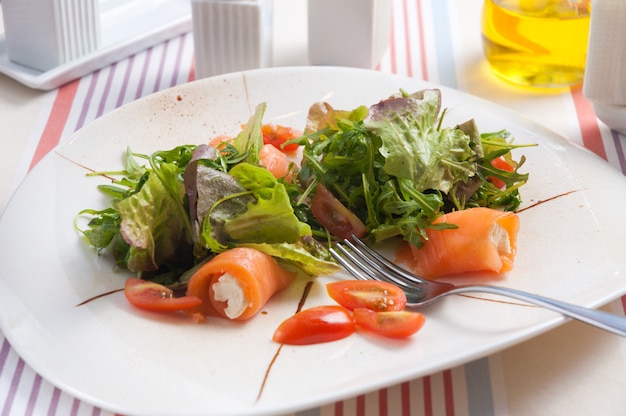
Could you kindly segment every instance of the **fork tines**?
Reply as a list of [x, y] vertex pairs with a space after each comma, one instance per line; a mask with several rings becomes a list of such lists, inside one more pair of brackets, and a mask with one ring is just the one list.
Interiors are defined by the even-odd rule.
[[334, 258], [351, 274], [356, 278], [362, 280], [375, 280], [384, 281], [414, 290], [414, 285], [420, 283], [419, 278], [411, 274], [388, 260], [380, 254], [368, 246], [361, 240], [353, 235], [351, 240], [345, 239], [341, 242], [335, 245], [336, 250], [331, 247], [330, 251]]

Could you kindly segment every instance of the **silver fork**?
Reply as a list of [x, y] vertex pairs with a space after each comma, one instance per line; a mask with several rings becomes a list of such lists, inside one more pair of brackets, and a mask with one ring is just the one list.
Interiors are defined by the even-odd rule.
[[626, 337], [626, 317], [616, 315], [567, 303], [514, 289], [496, 286], [484, 285], [455, 285], [448, 283], [432, 281], [415, 275], [392, 263], [353, 235], [351, 241], [347, 239], [330, 249], [331, 255], [352, 275], [359, 280], [373, 280], [386, 281], [396, 285], [403, 289], [407, 296], [407, 306], [412, 308], [427, 305], [447, 295], [471, 292], [478, 292], [496, 294], [520, 300], [558, 312], [566, 316], [586, 323], [616, 334]]

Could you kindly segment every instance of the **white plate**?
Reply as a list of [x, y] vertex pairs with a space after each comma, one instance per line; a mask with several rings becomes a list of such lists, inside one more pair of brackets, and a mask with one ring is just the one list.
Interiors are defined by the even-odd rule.
[[[201, 143], [218, 134], [235, 133], [260, 101], [268, 104], [265, 120], [301, 128], [310, 103], [326, 99], [338, 108], [350, 109], [361, 104], [372, 104], [402, 88], [411, 91], [434, 86], [425, 82], [363, 70], [332, 68], [286, 68], [246, 72], [198, 81], [158, 93], [128, 105], [93, 122], [42, 160], [19, 188], [0, 221], [0, 325], [12, 345], [38, 373], [70, 394], [108, 410], [135, 415], [246, 415], [279, 414], [313, 407], [466, 363], [527, 339], [564, 322], [561, 316], [543, 309], [454, 296], [426, 309], [427, 325], [409, 341], [387, 341], [358, 334], [337, 342], [306, 347], [283, 347], [269, 373], [262, 394], [258, 395], [269, 365], [279, 348], [270, 338], [279, 323], [294, 312], [303, 284], [297, 284], [271, 301], [264, 313], [243, 324], [216, 319], [196, 325], [181, 317], [160, 317], [133, 309], [119, 293], [76, 307], [78, 303], [97, 294], [121, 287], [126, 273], [114, 271], [111, 259], [97, 256], [72, 229], [76, 213], [86, 207], [105, 207], [106, 201], [95, 188], [104, 179], [85, 176], [84, 166], [98, 170], [120, 168], [125, 147], [145, 153], [186, 143]], [[626, 179], [602, 160], [533, 123], [498, 106], [454, 90], [442, 88], [447, 126], [475, 117], [482, 132], [508, 128], [520, 143], [538, 143], [537, 147], [524, 149], [531, 178], [522, 192], [526, 205], [563, 195], [520, 213], [519, 252], [513, 272], [495, 283], [534, 292], [594, 308], [620, 296], [626, 289], [626, 219], [622, 212], [625, 200]], [[307, 306], [330, 302], [324, 291], [324, 278], [317, 281]]]

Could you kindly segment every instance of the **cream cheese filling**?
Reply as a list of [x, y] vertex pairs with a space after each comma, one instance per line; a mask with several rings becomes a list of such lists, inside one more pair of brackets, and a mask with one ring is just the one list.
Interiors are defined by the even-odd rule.
[[229, 274], [226, 273], [219, 277], [217, 282], [213, 286], [214, 298], [216, 301], [225, 302], [227, 305], [224, 312], [229, 319], [237, 319], [246, 309], [249, 303], [246, 297], [243, 289], [236, 278]]
[[496, 223], [491, 227], [490, 234], [490, 241], [496, 245], [499, 254], [509, 255], [511, 252], [511, 246], [508, 233], [500, 224]]

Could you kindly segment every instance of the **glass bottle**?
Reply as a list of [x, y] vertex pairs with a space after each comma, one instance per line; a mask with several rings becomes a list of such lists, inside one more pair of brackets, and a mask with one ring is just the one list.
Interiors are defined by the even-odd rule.
[[584, 77], [591, 8], [591, 0], [485, 0], [482, 15], [482, 29], [483, 47], [486, 58], [494, 72], [501, 77], [515, 84], [542, 88], [565, 87], [581, 83]]

